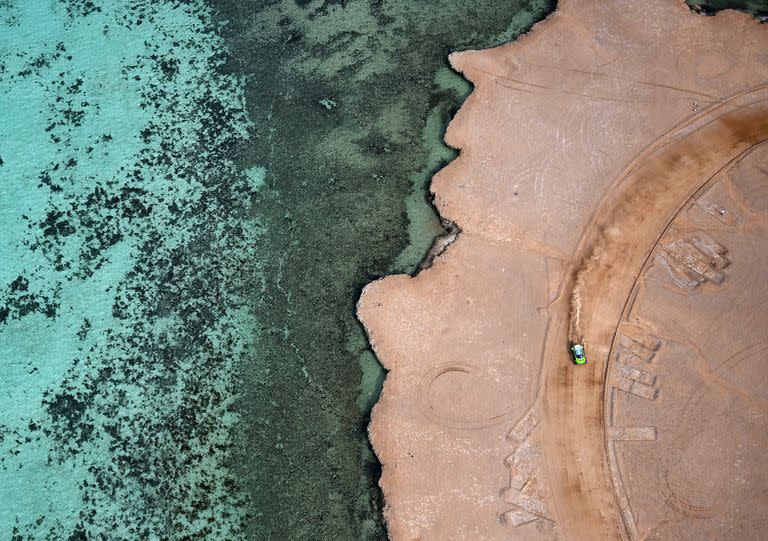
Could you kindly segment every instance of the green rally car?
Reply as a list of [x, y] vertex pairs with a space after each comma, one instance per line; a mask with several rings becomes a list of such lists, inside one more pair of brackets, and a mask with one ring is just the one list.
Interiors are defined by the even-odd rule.
[[573, 356], [574, 363], [578, 365], [582, 365], [587, 364], [587, 361], [584, 350], [584, 346], [580, 344], [572, 344], [571, 349]]

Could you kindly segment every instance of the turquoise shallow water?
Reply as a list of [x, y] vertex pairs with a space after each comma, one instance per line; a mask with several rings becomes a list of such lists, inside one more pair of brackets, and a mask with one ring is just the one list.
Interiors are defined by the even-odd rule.
[[241, 79], [221, 73], [222, 44], [210, 24], [209, 8], [199, 2], [22, 2], [0, 2], [0, 232], [0, 352], [3, 372], [0, 389], [0, 538], [61, 539], [86, 534], [106, 538], [213, 537], [230, 540], [240, 531], [245, 508], [226, 466], [232, 428], [239, 419], [231, 404], [237, 387], [235, 364], [248, 359], [249, 344], [255, 339], [255, 315], [248, 299], [260, 276], [254, 247], [264, 229], [253, 215], [251, 199], [264, 179], [262, 168], [238, 173], [227, 155], [234, 144], [249, 137]]
[[383, 375], [354, 316], [354, 302], [364, 282], [387, 272], [412, 272], [441, 228], [424, 194], [429, 177], [455, 155], [440, 143], [445, 125], [471, 87], [445, 65], [446, 53], [455, 49], [490, 46], [512, 39], [553, 8], [545, 0], [258, 0], [0, 0], [0, 539], [384, 539], [377, 464], [364, 436], [369, 410], [377, 398]]

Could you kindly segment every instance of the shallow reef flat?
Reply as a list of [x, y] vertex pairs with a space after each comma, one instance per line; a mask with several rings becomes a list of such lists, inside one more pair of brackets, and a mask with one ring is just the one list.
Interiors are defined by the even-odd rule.
[[361, 285], [388, 271], [413, 272], [443, 228], [426, 199], [426, 185], [432, 174], [455, 156], [441, 141], [444, 126], [471, 87], [446, 64], [447, 53], [456, 49], [491, 46], [506, 42], [546, 15], [552, 6], [546, 1], [493, 0], [387, 1], [274, 1], [257, 3], [217, 0], [215, 4], [228, 52], [227, 70], [244, 75], [247, 110], [255, 126], [270, 127], [244, 143], [240, 156], [242, 167], [265, 166], [265, 182], [256, 204], [268, 230], [260, 255], [264, 278], [259, 315], [258, 362], [244, 369], [242, 443], [237, 469], [260, 516], [249, 523], [248, 536], [259, 539], [382, 539], [386, 535], [379, 516], [378, 464], [369, 449], [366, 431], [370, 406], [376, 400], [383, 375], [353, 314]]
[[257, 247], [264, 229], [252, 212], [252, 198], [259, 189], [262, 171], [240, 172], [230, 158], [233, 146], [253, 130], [244, 111], [242, 79], [220, 72], [224, 50], [207, 8], [202, 2], [0, 2], [0, 232], [0, 358], [0, 537], [7, 539], [67, 539], [235, 538], [242, 530], [247, 501], [226, 467], [238, 416], [232, 402], [238, 387], [236, 364], [252, 361], [255, 320], [252, 298], [260, 276]]

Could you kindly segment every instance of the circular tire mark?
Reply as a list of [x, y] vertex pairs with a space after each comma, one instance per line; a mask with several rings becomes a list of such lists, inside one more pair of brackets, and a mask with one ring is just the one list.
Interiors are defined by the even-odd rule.
[[506, 410], [496, 415], [475, 419], [460, 418], [460, 417], [442, 412], [440, 406], [434, 403], [432, 399], [432, 392], [439, 380], [451, 375], [458, 375], [470, 378], [481, 378], [480, 367], [471, 364], [458, 362], [449, 362], [438, 365], [427, 372], [422, 378], [419, 384], [417, 398], [419, 407], [424, 416], [436, 424], [450, 428], [469, 429], [483, 428], [495, 425], [504, 421], [516, 411], [511, 409]]

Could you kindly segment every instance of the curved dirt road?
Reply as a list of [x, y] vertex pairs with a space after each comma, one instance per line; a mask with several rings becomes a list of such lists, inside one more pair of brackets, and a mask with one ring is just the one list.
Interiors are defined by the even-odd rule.
[[[768, 105], [763, 87], [737, 97], [675, 130], [644, 151], [629, 167], [605, 197], [580, 242], [563, 295], [550, 308], [553, 322], [546, 346], [543, 403], [546, 423], [545, 454], [557, 520], [566, 539], [618, 539], [629, 537], [626, 521], [633, 520], [619, 509], [606, 462], [603, 396], [610, 349], [617, 325], [638, 275], [666, 227], [685, 204], [719, 171], [756, 145], [768, 139]], [[584, 337], [590, 365], [573, 368], [568, 357], [568, 334], [571, 300], [574, 293], [580, 297], [581, 307], [577, 333]]]

